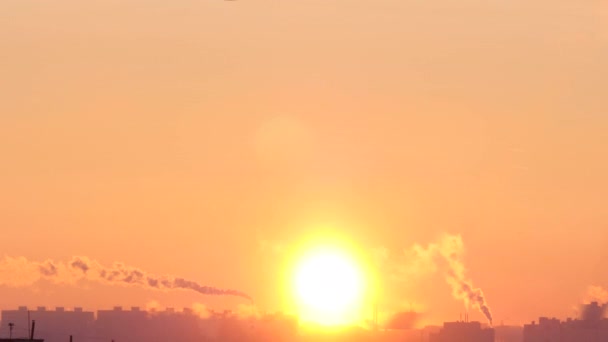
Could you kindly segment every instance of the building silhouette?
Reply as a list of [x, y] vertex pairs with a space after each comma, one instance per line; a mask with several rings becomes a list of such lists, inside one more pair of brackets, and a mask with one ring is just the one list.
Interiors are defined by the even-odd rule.
[[[30, 323], [36, 320], [36, 342], [67, 342], [72, 335], [75, 342], [123, 341], [134, 342], [157, 342], [176, 341], [185, 342], [218, 341], [293, 341], [297, 332], [298, 321], [293, 317], [281, 314], [263, 315], [256, 317], [245, 318], [228, 311], [218, 312], [210, 311], [202, 316], [189, 309], [178, 311], [172, 308], [161, 311], [146, 311], [136, 307], [125, 310], [121, 307], [115, 307], [110, 310], [100, 310], [96, 313], [83, 311], [80, 307], [70, 311], [60, 307], [50, 311], [41, 306], [35, 310], [30, 310], [26, 307], [21, 307], [16, 310], [3, 310], [0, 326], [0, 342], [9, 341], [30, 341]], [[9, 323], [13, 324], [9, 330]], [[12, 339], [8, 338], [12, 333]]]
[[604, 342], [608, 341], [608, 319], [602, 318], [606, 309], [606, 305], [600, 306], [597, 302], [593, 302], [582, 307], [582, 312], [581, 319], [568, 319], [564, 321], [554, 318], [540, 317], [538, 323], [534, 322], [525, 325], [523, 330], [524, 342]]
[[71, 311], [66, 310], [62, 307], [58, 307], [54, 310], [48, 310], [44, 307], [39, 307], [35, 310], [30, 310], [26, 307], [19, 307], [18, 310], [4, 310], [1, 312], [2, 320], [0, 332], [2, 337], [8, 337], [9, 333], [7, 327], [10, 322], [14, 325], [12, 337], [17, 338], [29, 337], [30, 326], [31, 322], [36, 321], [36, 335], [44, 338], [47, 342], [62, 341], [66, 341], [66, 336], [73, 335], [85, 335], [89, 333], [93, 327], [94, 323], [94, 312], [86, 312], [81, 308], [76, 308]]
[[523, 326], [511, 325], [506, 325], [500, 324], [502, 325], [494, 326], [495, 334], [495, 342], [523, 342]]
[[495, 333], [493, 328], [483, 328], [480, 322], [457, 321], [458, 322], [446, 322], [438, 333], [432, 334], [430, 335], [429, 342], [495, 342]]

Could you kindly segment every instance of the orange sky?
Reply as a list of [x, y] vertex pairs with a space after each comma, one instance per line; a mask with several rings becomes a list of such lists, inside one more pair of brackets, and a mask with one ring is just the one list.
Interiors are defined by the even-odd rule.
[[[608, 97], [608, 7], [600, 1], [334, 0], [145, 1], [141, 0], [69, 1], [2, 0], [0, 6], [0, 254], [40, 260], [86, 255], [108, 264], [118, 260], [156, 273], [181, 275], [214, 286], [238, 288], [251, 294], [260, 306], [271, 311], [284, 309], [281, 284], [288, 262], [260, 245], [279, 244], [288, 250], [326, 227], [364, 251], [383, 246], [393, 251], [434, 241], [442, 232], [463, 234], [469, 278], [486, 293], [497, 322], [518, 323], [544, 315], [566, 317], [592, 284], [607, 286], [608, 238], [606, 200], [608, 189]], [[188, 306], [195, 301], [218, 307], [236, 307], [240, 300], [205, 297], [186, 292], [166, 293], [84, 284], [83, 289], [42, 283], [27, 289], [0, 287], [0, 307], [24, 304], [98, 307], [140, 305], [156, 299], [164, 306]], [[429, 322], [456, 318], [463, 309], [439, 274], [404, 284], [392, 284], [384, 295], [385, 306], [395, 310], [413, 303], [426, 309]]]

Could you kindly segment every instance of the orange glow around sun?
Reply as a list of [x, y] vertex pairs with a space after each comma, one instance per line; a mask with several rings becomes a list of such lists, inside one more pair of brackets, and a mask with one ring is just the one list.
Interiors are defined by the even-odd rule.
[[318, 247], [306, 251], [296, 265], [293, 280], [293, 288], [298, 314], [301, 321], [326, 326], [334, 326], [356, 324], [361, 321], [365, 295], [366, 283], [363, 270], [354, 258], [346, 252], [338, 248], [332, 247]]

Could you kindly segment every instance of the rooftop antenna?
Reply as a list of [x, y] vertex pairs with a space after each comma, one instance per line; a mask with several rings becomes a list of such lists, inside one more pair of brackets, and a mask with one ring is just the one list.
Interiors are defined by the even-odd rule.
[[12, 323], [7, 324], [9, 325], [9, 340], [12, 340], [12, 332], [14, 327], [14, 323], [10, 322]]
[[35, 320], [33, 320], [32, 323], [31, 329], [30, 340], [34, 340], [35, 324]]

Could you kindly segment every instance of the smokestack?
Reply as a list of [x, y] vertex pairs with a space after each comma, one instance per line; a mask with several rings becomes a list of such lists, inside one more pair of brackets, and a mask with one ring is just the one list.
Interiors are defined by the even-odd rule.
[[35, 326], [36, 321], [34, 320], [32, 320], [31, 332], [30, 336], [30, 340], [34, 340]]

